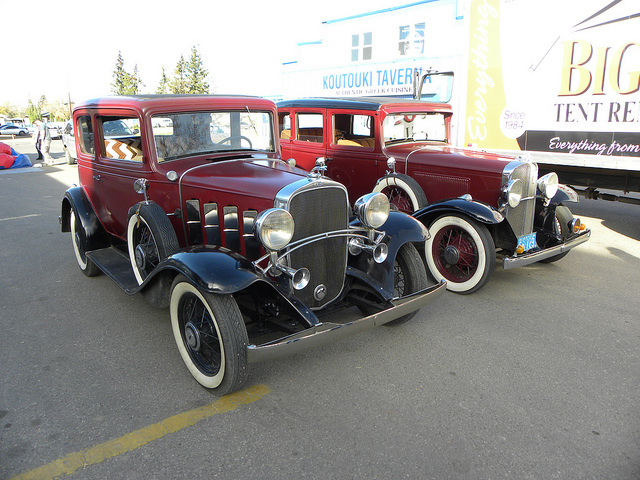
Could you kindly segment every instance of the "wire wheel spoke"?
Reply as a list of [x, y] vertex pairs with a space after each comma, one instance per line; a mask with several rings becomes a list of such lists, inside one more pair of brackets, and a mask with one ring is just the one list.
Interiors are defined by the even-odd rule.
[[478, 251], [474, 241], [471, 237], [464, 229], [452, 227], [441, 232], [439, 240], [437, 244], [438, 254], [438, 262], [453, 278], [460, 279], [467, 279], [474, 275], [478, 267]]
[[222, 356], [220, 342], [214, 322], [208, 310], [201, 300], [194, 295], [190, 295], [184, 302], [181, 314], [181, 325], [183, 332], [183, 340], [191, 358], [203, 370], [210, 374], [214, 374], [218, 372], [222, 363]]

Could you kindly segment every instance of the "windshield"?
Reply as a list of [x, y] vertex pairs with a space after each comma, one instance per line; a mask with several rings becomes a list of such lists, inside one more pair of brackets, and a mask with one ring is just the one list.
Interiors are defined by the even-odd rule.
[[445, 116], [441, 113], [431, 113], [409, 112], [410, 113], [393, 114], [387, 115], [383, 122], [383, 132], [385, 144], [407, 141], [433, 141], [446, 142], [446, 131]]
[[273, 136], [272, 118], [270, 112], [221, 112], [210, 112], [182, 113], [157, 115], [152, 117], [152, 125], [157, 155], [160, 162], [184, 157], [210, 153], [258, 150], [271, 152], [275, 151]]

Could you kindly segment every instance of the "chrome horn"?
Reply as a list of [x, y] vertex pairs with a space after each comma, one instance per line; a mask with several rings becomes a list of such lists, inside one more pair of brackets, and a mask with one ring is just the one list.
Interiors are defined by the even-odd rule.
[[369, 245], [365, 244], [361, 238], [356, 237], [349, 240], [349, 251], [353, 256], [358, 255], [361, 251], [365, 251], [371, 253], [373, 258], [376, 263], [383, 263], [387, 259], [388, 253], [388, 245], [381, 242], [373, 245]]
[[303, 267], [297, 270], [285, 265], [277, 260], [277, 252], [272, 252], [270, 256], [270, 273], [275, 276], [279, 276], [280, 274], [284, 274], [290, 278], [292, 285], [295, 290], [301, 290], [307, 286], [311, 278], [310, 272], [307, 268]]

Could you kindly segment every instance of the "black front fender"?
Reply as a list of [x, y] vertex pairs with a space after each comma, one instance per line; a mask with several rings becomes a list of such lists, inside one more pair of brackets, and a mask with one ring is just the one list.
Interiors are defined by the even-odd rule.
[[287, 289], [265, 276], [265, 274], [250, 261], [238, 254], [225, 248], [204, 246], [205, 247], [195, 247], [173, 254], [158, 266], [158, 270], [165, 271], [169, 269], [182, 274], [199, 289], [217, 294], [235, 294], [245, 291], [255, 291], [252, 287], [260, 288], [259, 284], [272, 290], [272, 295], [277, 295], [295, 311], [297, 316], [309, 325], [314, 325], [318, 323], [318, 319], [314, 313]]
[[465, 215], [484, 224], [493, 225], [503, 222], [505, 218], [497, 209], [485, 203], [473, 200], [468, 200], [461, 198], [456, 198], [433, 203], [413, 213], [413, 216], [425, 225], [430, 225], [436, 218], [446, 214], [450, 214]]
[[575, 203], [579, 202], [579, 197], [576, 191], [570, 187], [559, 183], [557, 194], [549, 201], [553, 205], [557, 205], [562, 203], [569, 202]]
[[221, 247], [194, 247], [172, 255], [163, 262], [163, 266], [177, 271], [185, 276], [196, 286], [205, 291], [220, 294], [232, 294], [244, 290], [254, 283], [261, 280], [268, 281], [262, 272], [257, 269], [250, 261], [240, 255]]
[[[394, 290], [394, 266], [396, 257], [401, 247], [407, 243], [422, 243], [428, 239], [428, 231], [426, 227], [414, 218], [404, 213], [391, 211], [387, 220], [378, 230], [385, 233], [383, 241], [388, 247], [387, 259], [378, 265], [369, 253], [361, 253], [356, 256], [350, 256], [349, 265], [355, 269], [365, 273], [379, 283], [386, 292], [383, 297], [392, 298]], [[369, 286], [379, 291], [371, 282], [364, 282], [370, 284]], [[359, 226], [359, 222], [352, 222], [351, 225]]]

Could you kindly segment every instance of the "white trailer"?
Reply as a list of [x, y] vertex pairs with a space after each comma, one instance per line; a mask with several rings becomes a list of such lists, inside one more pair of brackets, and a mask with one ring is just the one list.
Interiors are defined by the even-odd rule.
[[540, 171], [556, 171], [562, 183], [570, 184], [587, 197], [640, 203], [636, 198], [600, 193], [597, 189], [611, 189], [625, 192], [640, 192], [640, 35], [640, 4], [635, 0], [488, 0], [470, 0], [468, 14], [469, 36], [467, 69], [462, 76], [467, 82], [455, 91], [460, 95], [456, 115], [462, 115], [464, 122], [458, 117], [457, 144], [518, 155], [523, 152], [539, 164]]

